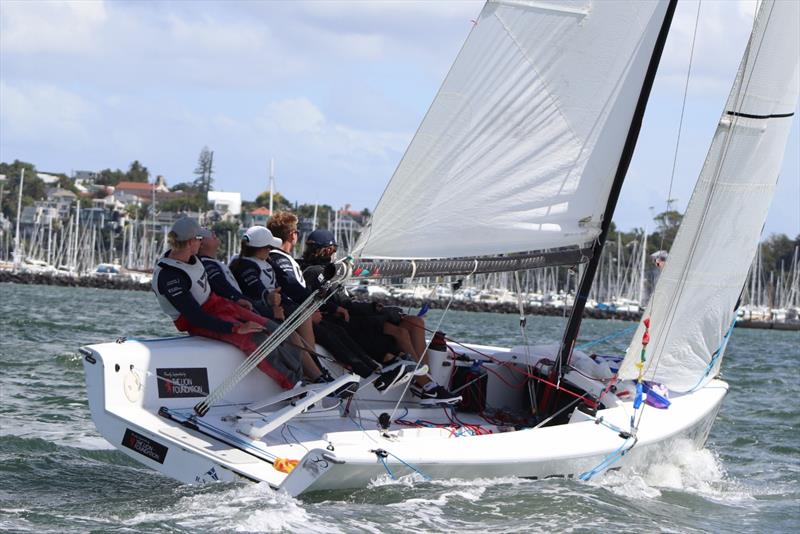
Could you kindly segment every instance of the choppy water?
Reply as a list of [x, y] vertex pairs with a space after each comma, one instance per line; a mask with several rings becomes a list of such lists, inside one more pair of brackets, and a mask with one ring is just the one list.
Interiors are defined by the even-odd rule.
[[[190, 488], [157, 475], [116, 451], [95, 431], [86, 403], [79, 345], [122, 337], [172, 335], [172, 325], [162, 317], [149, 293], [0, 284], [0, 530], [11, 532], [248, 532], [271, 531], [318, 532], [429, 532], [433, 531], [490, 532], [643, 532], [800, 532], [800, 410], [798, 406], [800, 333], [742, 330], [734, 332], [725, 358], [724, 377], [732, 384], [705, 451], [677, 451], [672, 460], [640, 472], [610, 472], [591, 481], [495, 479], [464, 481], [376, 480], [372, 487], [354, 492], [334, 492], [302, 500], [279, 494], [260, 484], [221, 484]], [[443, 329], [456, 339], [499, 344], [521, 344], [517, 317], [453, 312], [444, 319]], [[558, 339], [563, 324], [560, 318], [530, 318], [527, 333], [530, 342]], [[624, 328], [630, 323], [587, 321], [582, 332], [587, 341]], [[625, 337], [604, 349], [624, 349]]]

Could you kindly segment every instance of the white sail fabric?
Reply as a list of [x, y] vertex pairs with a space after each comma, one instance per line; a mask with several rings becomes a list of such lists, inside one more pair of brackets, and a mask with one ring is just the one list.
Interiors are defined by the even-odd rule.
[[[800, 3], [792, 1], [764, 1], [758, 14], [749, 44], [687, 210], [645, 316], [651, 318], [651, 341], [648, 347], [645, 379], [659, 382], [676, 391], [688, 391], [703, 385], [718, 373], [726, 338], [734, 320], [736, 304], [744, 285], [770, 205], [797, 103], [800, 47], [797, 24], [800, 19]], [[640, 324], [619, 373], [622, 378], [637, 378], [643, 328]]]
[[429, 258], [468, 257], [591, 244], [599, 233], [601, 220], [655, 42], [667, 9], [667, 2], [516, 0], [487, 3], [394, 174], [355, 250], [361, 258]]

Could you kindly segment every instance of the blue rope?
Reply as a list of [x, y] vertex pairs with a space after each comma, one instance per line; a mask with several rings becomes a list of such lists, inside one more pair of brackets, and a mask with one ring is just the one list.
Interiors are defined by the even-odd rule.
[[427, 481], [431, 481], [431, 477], [430, 477], [412, 465], [406, 462], [394, 454], [388, 451], [385, 452], [390, 455], [399, 461], [404, 465], [418, 474], [422, 477]]
[[386, 470], [388, 474], [392, 480], [396, 480], [397, 479], [392, 472], [386, 462], [384, 457], [380, 455], [376, 455]]
[[617, 337], [633, 331], [638, 327], [638, 323], [626, 328], [620, 331], [607, 335], [600, 338], [583, 344], [576, 347], [576, 349], [580, 350], [584, 350], [595, 345], [603, 342]]
[[734, 313], [734, 318], [719, 347], [712, 353], [712, 357], [709, 362], [704, 372], [696, 384], [689, 392], [695, 391], [712, 370], [716, 364], [718, 359], [721, 357], [731, 335], [736, 323], [737, 316]]
[[[586, 482], [599, 473], [609, 468], [623, 456], [634, 446], [636, 442], [635, 438], [626, 438], [626, 439], [621, 446], [602, 461], [594, 468], [579, 475], [579, 479]], [[635, 440], [628, 449], [624, 449], [631, 439]]]

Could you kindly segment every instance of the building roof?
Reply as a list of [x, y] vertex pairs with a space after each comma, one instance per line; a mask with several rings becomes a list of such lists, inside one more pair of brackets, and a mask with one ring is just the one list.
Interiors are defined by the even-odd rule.
[[154, 188], [154, 184], [149, 183], [145, 182], [140, 182], [120, 181], [116, 186], [116, 190], [122, 189], [130, 191], [134, 191], [151, 192]]
[[268, 216], [270, 213], [269, 209], [265, 207], [258, 207], [250, 212], [251, 215], [255, 216], [264, 215]]

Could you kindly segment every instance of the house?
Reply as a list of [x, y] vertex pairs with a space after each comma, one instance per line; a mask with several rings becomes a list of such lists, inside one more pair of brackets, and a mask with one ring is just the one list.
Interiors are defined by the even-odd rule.
[[153, 198], [154, 193], [165, 192], [169, 192], [163, 179], [159, 183], [153, 184], [146, 182], [140, 182], [120, 181], [115, 187], [114, 192], [120, 194], [139, 197], [144, 200], [149, 200]]
[[53, 188], [46, 191], [47, 199], [46, 204], [57, 209], [59, 218], [64, 219], [68, 218], [72, 210], [72, 206], [77, 200], [77, 195], [71, 191], [59, 188]]
[[267, 223], [270, 217], [270, 212], [268, 208], [264, 207], [258, 207], [247, 214], [244, 221], [245, 226], [256, 226], [254, 225], [266, 226]]
[[20, 220], [20, 224], [24, 226], [35, 225], [42, 225], [57, 224], [59, 220], [59, 212], [57, 208], [46, 202], [37, 202], [33, 205], [24, 207], [21, 214]]
[[213, 210], [222, 214], [226, 214], [227, 213], [234, 216], [239, 216], [241, 213], [241, 207], [242, 201], [240, 192], [209, 191], [207, 194], [207, 199]]

